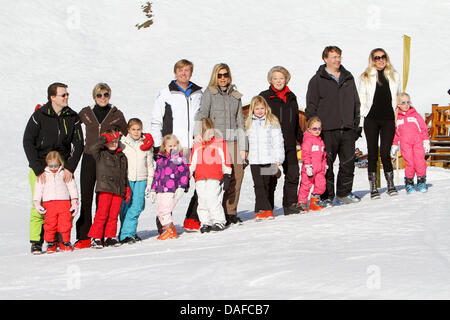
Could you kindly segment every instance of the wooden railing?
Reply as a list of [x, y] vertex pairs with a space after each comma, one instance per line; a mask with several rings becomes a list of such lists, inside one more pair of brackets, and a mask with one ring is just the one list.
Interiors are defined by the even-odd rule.
[[431, 146], [430, 151], [427, 155], [427, 161], [430, 166], [449, 166], [450, 162], [450, 137], [449, 133], [450, 123], [449, 114], [450, 110], [450, 106], [439, 106], [436, 104], [432, 104], [432, 113], [424, 115], [426, 123], [429, 128], [430, 144]]

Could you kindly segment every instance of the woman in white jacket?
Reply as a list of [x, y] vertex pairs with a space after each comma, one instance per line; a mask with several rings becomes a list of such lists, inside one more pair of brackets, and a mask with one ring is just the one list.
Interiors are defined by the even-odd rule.
[[254, 96], [251, 101], [248, 116], [245, 123], [248, 137], [248, 158], [254, 183], [255, 197], [255, 220], [273, 219], [274, 195], [276, 184], [276, 179], [280, 176], [280, 172], [278, 168], [284, 161], [285, 156], [284, 147], [284, 141], [279, 121], [277, 117], [273, 115], [269, 106], [265, 99], [261, 96]]
[[153, 152], [153, 148], [148, 149], [143, 147], [144, 141], [142, 134], [142, 121], [136, 118], [133, 118], [128, 121], [128, 135], [120, 139], [123, 148], [123, 152], [126, 156], [128, 164], [128, 179], [131, 190], [131, 200], [127, 203], [123, 200], [120, 212], [121, 227], [119, 237], [120, 243], [133, 243], [141, 239], [136, 234], [139, 215], [144, 210], [145, 204], [145, 196], [150, 190], [153, 180], [154, 175]]
[[385, 50], [380, 48], [377, 48], [372, 50], [369, 56], [369, 64], [366, 70], [360, 77], [359, 89], [358, 91], [361, 104], [360, 111], [362, 117], [365, 117], [364, 122], [364, 132], [366, 137], [368, 152], [368, 174], [371, 196], [372, 199], [380, 198], [377, 188], [377, 179], [376, 170], [378, 155], [378, 142], [380, 139], [380, 155], [387, 184], [388, 194], [393, 195], [397, 194], [393, 180], [393, 168], [390, 156], [390, 150], [395, 132], [395, 121], [396, 97], [400, 90], [400, 77], [391, 64], [389, 57]]

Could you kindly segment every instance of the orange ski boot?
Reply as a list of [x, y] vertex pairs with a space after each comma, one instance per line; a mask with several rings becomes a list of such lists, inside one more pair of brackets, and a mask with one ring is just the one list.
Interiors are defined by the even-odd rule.
[[310, 210], [314, 211], [318, 211], [323, 209], [324, 208], [317, 203], [320, 201], [320, 197], [318, 196], [312, 196], [310, 199]]

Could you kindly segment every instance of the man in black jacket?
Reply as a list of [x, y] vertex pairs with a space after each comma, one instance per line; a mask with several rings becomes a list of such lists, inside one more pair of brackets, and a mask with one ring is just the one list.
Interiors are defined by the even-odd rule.
[[[30, 118], [26, 127], [23, 139], [23, 145], [31, 170], [29, 174], [29, 179], [32, 191], [32, 198], [34, 191], [34, 185], [37, 179], [45, 184], [45, 177], [44, 170], [46, 166], [45, 158], [48, 152], [55, 150], [59, 152], [64, 160], [64, 175], [67, 182], [71, 180], [83, 151], [83, 136], [80, 121], [77, 113], [67, 106], [68, 100], [67, 85], [60, 83], [53, 83], [48, 88], [48, 102], [36, 110]], [[32, 253], [37, 254], [42, 253], [43, 229], [44, 217], [32, 207], [31, 211], [30, 226], [30, 241], [32, 244]]]
[[[317, 115], [322, 120], [322, 137], [326, 147], [328, 169], [326, 173], [326, 190], [321, 197], [324, 205], [331, 205], [335, 196], [338, 202], [347, 204], [361, 201], [358, 197], [352, 193], [354, 170], [355, 142], [360, 135], [359, 127], [360, 115], [360, 103], [354, 79], [351, 73], [341, 65], [341, 50], [335, 46], [329, 46], [324, 49], [322, 56], [325, 64], [320, 66], [317, 72], [309, 82], [306, 100], [307, 107], [305, 111], [307, 119]], [[337, 155], [339, 158], [339, 171], [337, 176], [336, 195], [334, 188], [334, 181], [333, 164]]]

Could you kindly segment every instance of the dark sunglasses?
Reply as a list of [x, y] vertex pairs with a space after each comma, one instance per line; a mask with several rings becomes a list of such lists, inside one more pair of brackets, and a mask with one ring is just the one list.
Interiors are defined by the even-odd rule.
[[310, 129], [313, 131], [321, 131], [321, 127], [311, 127]]
[[373, 59], [375, 61], [377, 61], [381, 59], [386, 60], [387, 56], [386, 58], [386, 55], [381, 55], [383, 56], [374, 56]]
[[69, 97], [69, 93], [65, 93], [61, 95], [58, 95], [63, 98], [68, 97]]
[[218, 73], [218, 79], [221, 79], [222, 77], [229, 78], [229, 73]]
[[97, 93], [96, 96], [98, 98], [103, 98], [101, 97], [109, 98], [110, 94], [107, 92], [103, 94], [99, 93]]
[[53, 164], [55, 165], [49, 164], [48, 167], [51, 168], [58, 168], [61, 166], [58, 164]]

